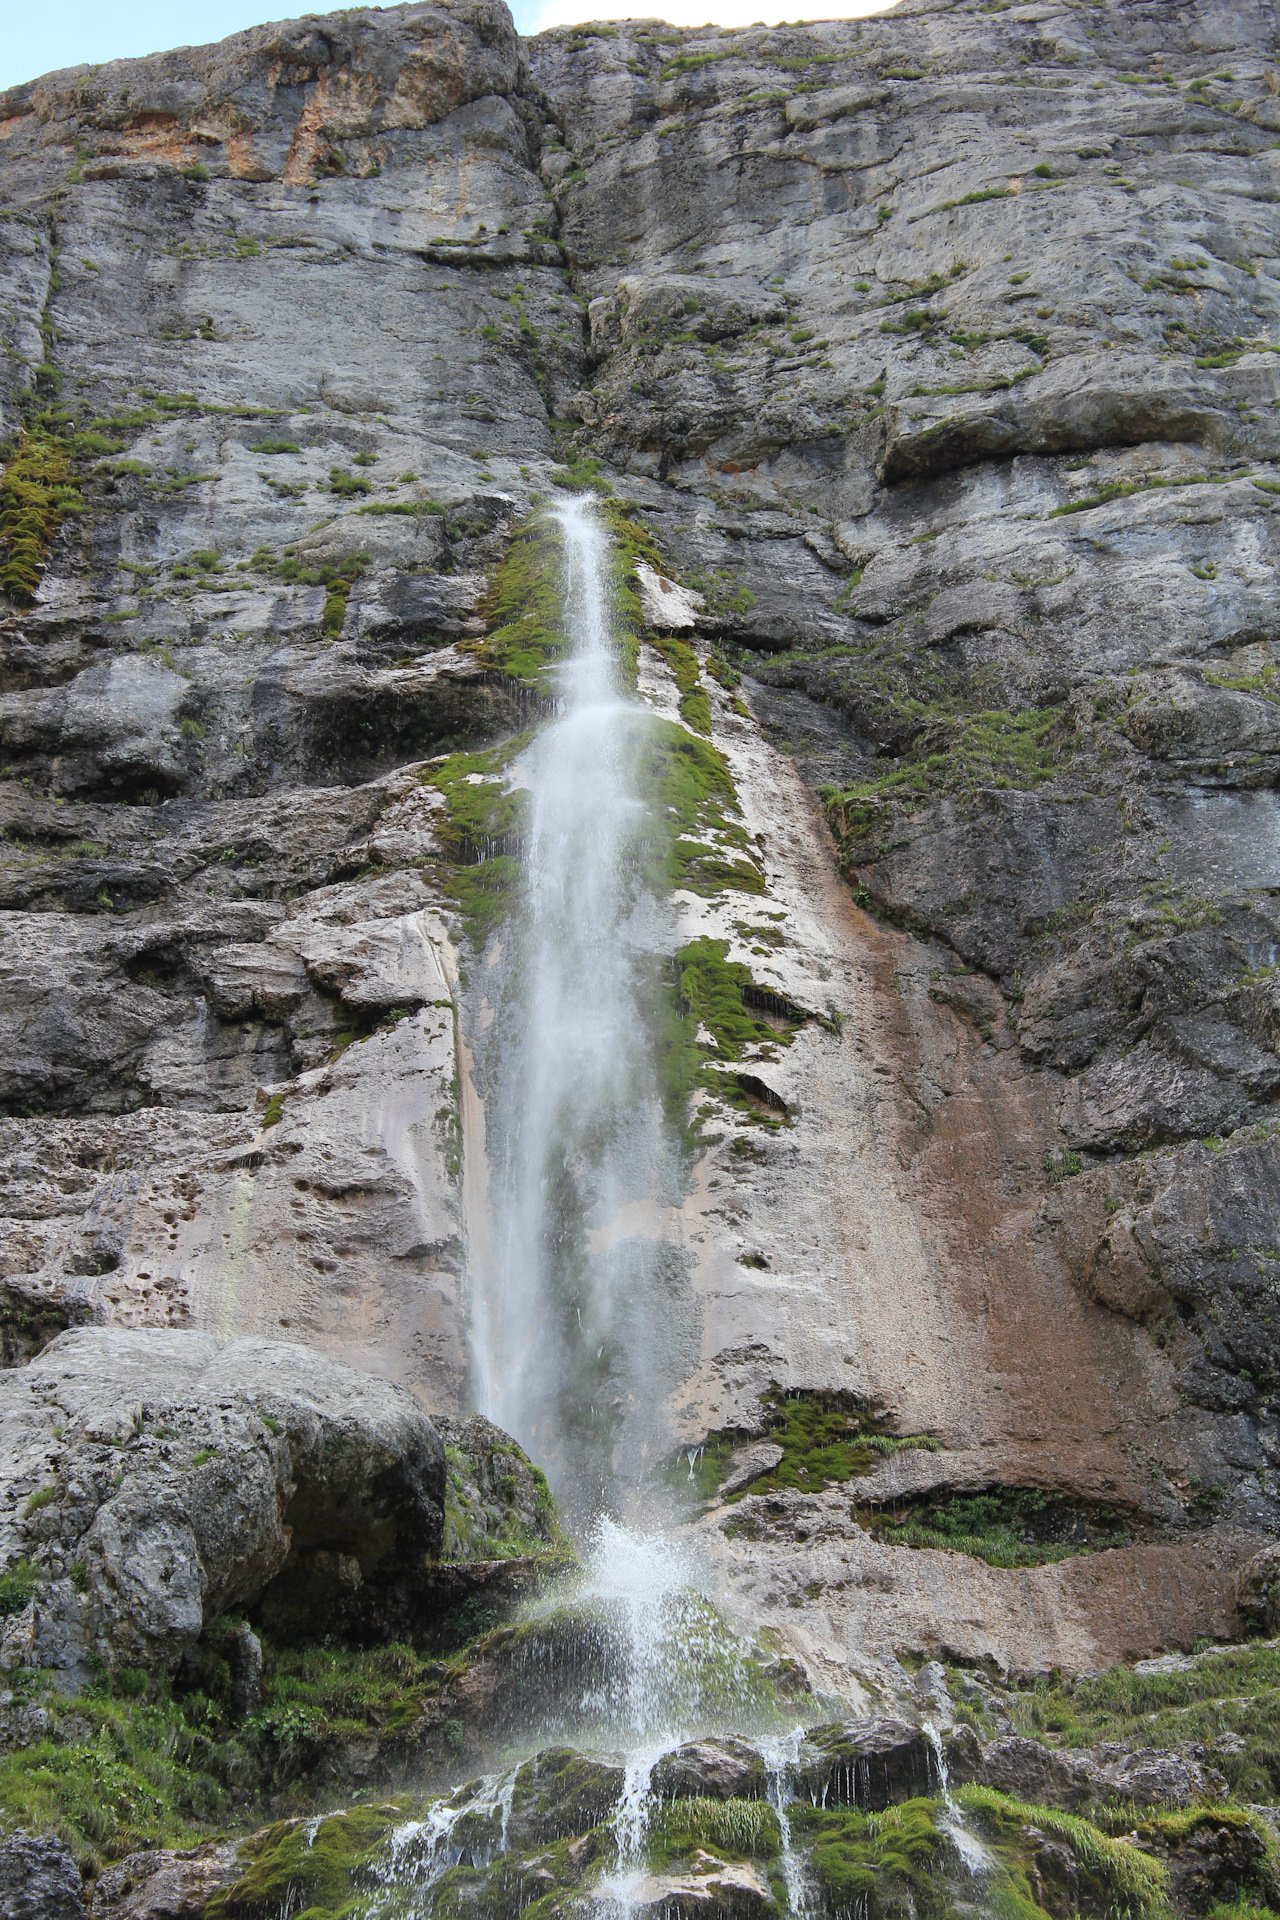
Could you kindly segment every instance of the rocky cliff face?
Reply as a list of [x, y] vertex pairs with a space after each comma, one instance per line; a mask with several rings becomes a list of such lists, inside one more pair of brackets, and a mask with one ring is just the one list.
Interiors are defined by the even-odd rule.
[[[866, 21], [688, 35], [650, 21], [559, 31], [522, 44], [497, 0], [306, 18], [205, 48], [45, 77], [0, 100], [4, 586], [0, 708], [5, 1347], [16, 1360], [74, 1321], [300, 1339], [404, 1385], [445, 1416], [466, 1411], [468, 1267], [484, 1257], [485, 958], [517, 836], [496, 798], [504, 745], [544, 711], [529, 514], [553, 486], [597, 487], [646, 570], [640, 692], [723, 758], [733, 834], [705, 841], [672, 898], [687, 1014], [702, 964], [728, 967], [751, 1030], [699, 1027], [704, 1057], [730, 1064], [681, 1199], [635, 1228], [670, 1247], [669, 1444], [697, 1461], [706, 1541], [742, 1611], [777, 1623], [823, 1685], [857, 1694], [851, 1663], [908, 1648], [1029, 1671], [1082, 1667], [1238, 1632], [1236, 1572], [1275, 1532], [1280, 1244], [1276, 566], [1280, 129], [1272, 6], [915, 5]], [[858, 1470], [830, 1477], [784, 1398], [841, 1416]]]

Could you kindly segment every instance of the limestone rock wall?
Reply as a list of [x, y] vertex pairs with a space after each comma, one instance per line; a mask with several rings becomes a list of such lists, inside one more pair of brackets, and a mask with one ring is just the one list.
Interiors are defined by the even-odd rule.
[[[680, 896], [680, 938], [718, 937], [771, 994], [818, 1015], [763, 1074], [790, 1124], [763, 1134], [731, 1115], [670, 1214], [638, 1225], [673, 1247], [671, 1446], [761, 1433], [772, 1392], [840, 1394], [937, 1448], [886, 1455], [854, 1490], [712, 1508], [702, 1524], [740, 1606], [779, 1622], [825, 1683], [895, 1646], [1077, 1667], [1235, 1629], [1234, 1572], [1275, 1530], [1277, 1211], [1275, 558], [1279, 104], [1272, 5], [970, 8], [915, 0], [872, 20], [694, 35], [645, 21], [551, 32], [526, 45], [488, 2], [311, 17], [204, 48], [45, 77], [0, 100], [3, 430], [59, 435], [81, 503], [52, 534], [31, 605], [16, 592], [0, 621], [0, 1103], [7, 1168], [0, 1263], [6, 1353], [29, 1353], [52, 1325], [93, 1320], [303, 1339], [403, 1383], [445, 1415], [466, 1408], [466, 1269], [483, 1228], [483, 1115], [469, 1069], [483, 994], [441, 874], [443, 799], [418, 773], [433, 756], [507, 739], [537, 716], [538, 696], [478, 658], [508, 537], [556, 472], [603, 477], [648, 525], [676, 585], [768, 898]], [[860, 1523], [888, 1503], [999, 1485], [1122, 1512], [1129, 1547], [1027, 1571], [879, 1544]], [[640, 690], [661, 713], [679, 712], [666, 658], [645, 648]]]

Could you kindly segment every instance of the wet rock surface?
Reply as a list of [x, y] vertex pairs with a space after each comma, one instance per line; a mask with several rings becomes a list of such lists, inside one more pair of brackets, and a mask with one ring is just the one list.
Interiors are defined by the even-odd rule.
[[[743, 1616], [771, 1625], [804, 1675], [861, 1717], [809, 1735], [803, 1763], [841, 1821], [812, 1850], [872, 1847], [862, 1819], [936, 1794], [943, 1693], [882, 1692], [899, 1653], [981, 1665], [973, 1743], [951, 1731], [957, 1781], [1031, 1805], [1015, 1842], [1025, 1881], [1078, 1901], [1084, 1868], [1048, 1816], [1119, 1799], [1189, 1912], [1253, 1883], [1256, 1833], [1196, 1810], [1247, 1775], [1229, 1744], [1055, 1746], [1013, 1726], [1004, 1687], [1275, 1624], [1277, 1179], [1275, 506], [1277, 462], [1274, 18], [1268, 6], [963, 11], [927, 0], [872, 20], [689, 33], [639, 21], [518, 39], [501, 5], [471, 0], [285, 22], [206, 47], [46, 77], [3, 97], [0, 396], [9, 502], [35, 447], [66, 466], [38, 540], [0, 554], [0, 1338], [15, 1464], [4, 1566], [37, 1569], [0, 1626], [13, 1672], [175, 1664], [245, 1720], [270, 1710], [280, 1793], [308, 1769], [334, 1793], [388, 1790], [406, 1754], [440, 1765], [514, 1729], [530, 1675], [514, 1630], [430, 1685], [410, 1726], [296, 1721], [272, 1691], [272, 1642], [317, 1626], [348, 1641], [418, 1632], [379, 1490], [304, 1520], [309, 1453], [328, 1430], [244, 1384], [135, 1428], [109, 1422], [153, 1390], [45, 1402], [76, 1342], [241, 1336], [354, 1363], [438, 1409], [446, 1462], [411, 1404], [385, 1459], [412, 1460], [413, 1556], [445, 1539], [429, 1602], [463, 1635], [507, 1612], [556, 1540], [533, 1463], [495, 1430], [468, 1421], [468, 1258], [476, 1258], [487, 1089], [473, 1060], [490, 1008], [474, 889], [519, 842], [465, 815], [466, 795], [550, 702], [535, 670], [502, 654], [503, 577], [536, 494], [599, 485], [653, 537], [635, 577], [644, 697], [672, 720], [697, 693], [738, 797], [749, 886], [681, 894], [678, 941], [720, 941], [776, 1030], [750, 1044], [671, 1219], [668, 1411], [709, 1562]], [[617, 1783], [540, 1756], [502, 1912], [581, 1890]], [[779, 1856], [707, 1824], [647, 1876], [652, 1911], [763, 1912]], [[1113, 1520], [1061, 1539], [943, 1529], [888, 1543], [881, 1522], [1018, 1496]], [[758, 1754], [707, 1738], [661, 1760], [670, 1798], [764, 1815]], [[773, 1437], [779, 1396], [872, 1411], [879, 1450], [853, 1470]], [[203, 1863], [167, 1862], [109, 1897], [137, 1914], [208, 1897]], [[73, 1711], [17, 1694], [0, 1712], [6, 1744], [80, 1739]], [[548, 1626], [542, 1700], [570, 1656], [613, 1683], [608, 1637]], [[217, 1607], [255, 1613], [265, 1672], [238, 1627], [201, 1650], [199, 1629]], [[465, 1899], [489, 1899], [478, 1813]], [[726, 1469], [701, 1508], [696, 1461], [719, 1446]], [[859, 1890], [822, 1881], [832, 1912]]]

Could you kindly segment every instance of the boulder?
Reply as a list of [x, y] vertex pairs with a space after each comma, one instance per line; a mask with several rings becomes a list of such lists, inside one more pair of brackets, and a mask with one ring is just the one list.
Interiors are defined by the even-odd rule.
[[508, 1846], [517, 1850], [579, 1835], [610, 1819], [623, 1792], [624, 1769], [566, 1747], [546, 1749], [520, 1768], [515, 1780], [506, 1830]]
[[742, 1798], [759, 1799], [766, 1797], [766, 1769], [761, 1755], [747, 1743], [730, 1737], [689, 1742], [663, 1756], [652, 1771], [652, 1790], [662, 1798], [701, 1797], [716, 1799]]
[[757, 1868], [749, 1864], [726, 1864], [701, 1853], [691, 1873], [647, 1876], [629, 1895], [630, 1910], [637, 1920], [721, 1920], [765, 1920], [777, 1910], [769, 1889]]
[[81, 1895], [81, 1879], [71, 1849], [61, 1840], [35, 1837], [20, 1831], [0, 1840], [0, 1920], [84, 1920], [85, 1910]]
[[132, 1854], [105, 1869], [94, 1886], [91, 1910], [92, 1920], [202, 1920], [212, 1895], [235, 1877], [238, 1842], [215, 1842], [188, 1851], [154, 1850]]
[[953, 1781], [980, 1784], [1025, 1802], [1070, 1810], [1120, 1798], [1140, 1807], [1188, 1808], [1225, 1797], [1228, 1789], [1224, 1776], [1177, 1749], [1143, 1749], [1134, 1753], [1116, 1745], [1064, 1750], [1052, 1749], [1031, 1738], [1009, 1734], [982, 1746], [971, 1728], [959, 1726], [946, 1742], [947, 1767]]
[[[208, 1617], [261, 1604], [304, 1635], [330, 1626], [340, 1598], [348, 1627], [358, 1617], [369, 1630], [381, 1600], [415, 1574], [442, 1539], [444, 1446], [430, 1421], [406, 1391], [297, 1346], [255, 1339], [221, 1341], [193, 1332], [83, 1328], [61, 1334], [28, 1367], [0, 1376], [0, 1570], [10, 1579], [11, 1609], [0, 1636], [0, 1665], [76, 1669], [93, 1653], [109, 1664], [171, 1669], [193, 1647]], [[245, 1698], [255, 1691], [254, 1648], [245, 1642]]]
[[899, 1720], [886, 1717], [835, 1723], [809, 1731], [800, 1753], [798, 1770], [806, 1788], [820, 1805], [855, 1805], [865, 1811], [879, 1811], [896, 1802], [936, 1790], [940, 1770], [931, 1744], [924, 1731]]

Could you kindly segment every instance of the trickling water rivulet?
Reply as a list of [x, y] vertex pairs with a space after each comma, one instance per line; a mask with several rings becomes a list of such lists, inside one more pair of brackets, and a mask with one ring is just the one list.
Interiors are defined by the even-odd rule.
[[663, 1261], [660, 1247], [625, 1227], [626, 1209], [645, 1202], [663, 1183], [667, 1158], [645, 1006], [645, 965], [659, 908], [641, 881], [637, 854], [648, 820], [636, 774], [647, 710], [625, 690], [612, 611], [611, 544], [588, 497], [556, 509], [562, 545], [565, 653], [556, 670], [558, 717], [538, 734], [517, 765], [528, 806], [523, 894], [496, 964], [502, 1010], [489, 1039], [496, 1086], [488, 1108], [495, 1233], [491, 1272], [474, 1277], [473, 1323], [480, 1406], [543, 1460], [577, 1521], [612, 1507], [622, 1453], [632, 1471], [655, 1442], [653, 1414], [662, 1396], [654, 1320], [644, 1305]]

